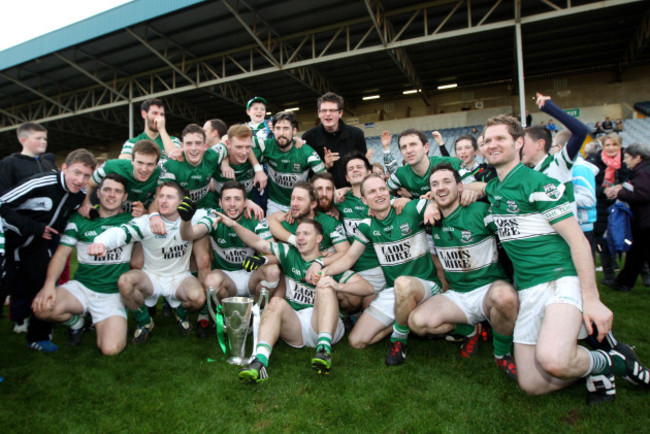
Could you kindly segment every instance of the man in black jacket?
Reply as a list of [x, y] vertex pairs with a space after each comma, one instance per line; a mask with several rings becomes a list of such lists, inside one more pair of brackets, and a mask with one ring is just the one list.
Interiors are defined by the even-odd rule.
[[[85, 187], [96, 166], [95, 157], [86, 149], [77, 149], [68, 155], [61, 171], [40, 174], [23, 181], [0, 196], [0, 215], [5, 230], [7, 263], [6, 268], [7, 274], [24, 283], [20, 294], [11, 294], [12, 298], [21, 299], [30, 304], [36, 294], [43, 286], [50, 257], [49, 241], [65, 228], [68, 218], [79, 208], [85, 197]], [[52, 352], [59, 348], [50, 341], [51, 324], [32, 316], [27, 333], [27, 343], [29, 348], [39, 351]]]
[[343, 98], [329, 91], [318, 99], [318, 112], [320, 124], [303, 133], [302, 139], [316, 151], [325, 164], [327, 170], [333, 175], [336, 188], [340, 188], [350, 184], [346, 181], [346, 169], [343, 164], [341, 158], [349, 153], [360, 152], [363, 156], [368, 151], [362, 129], [345, 124], [341, 118], [344, 106]]

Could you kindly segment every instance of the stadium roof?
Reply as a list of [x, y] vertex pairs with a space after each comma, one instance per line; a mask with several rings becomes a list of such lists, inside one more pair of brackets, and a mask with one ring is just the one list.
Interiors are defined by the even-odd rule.
[[271, 111], [297, 106], [313, 110], [317, 96], [331, 89], [345, 97], [350, 115], [366, 95], [380, 93], [383, 98], [401, 98], [403, 90], [422, 89], [415, 97], [434, 104], [441, 84], [457, 83], [459, 90], [506, 84], [517, 85], [517, 57], [516, 28], [521, 28], [524, 73], [527, 80], [607, 70], [617, 73], [619, 80], [627, 67], [650, 63], [647, 45], [650, 28], [650, 2], [639, 0], [443, 0], [416, 2], [396, 0], [271, 0], [175, 1], [137, 0], [0, 53], [0, 154], [16, 149], [14, 127], [28, 120], [47, 122], [51, 143], [60, 149], [104, 145], [128, 137], [129, 106], [136, 107], [132, 115], [137, 133], [141, 127], [137, 106], [152, 95], [165, 99], [171, 132], [190, 122], [219, 117], [230, 123], [244, 120], [245, 101], [256, 95], [266, 97]]

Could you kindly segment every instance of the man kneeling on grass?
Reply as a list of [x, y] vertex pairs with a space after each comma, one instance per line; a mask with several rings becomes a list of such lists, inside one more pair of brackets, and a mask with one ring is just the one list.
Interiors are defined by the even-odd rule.
[[194, 240], [204, 235], [201, 225], [211, 227], [213, 220], [206, 216], [193, 226], [191, 222], [197, 207], [188, 197], [184, 198], [184, 191], [180, 185], [174, 182], [164, 182], [159, 190], [159, 211], [165, 225], [166, 235], [156, 235], [150, 229], [149, 216], [145, 215], [122, 227], [109, 229], [96, 238], [94, 243], [88, 247], [88, 254], [102, 257], [109, 251], [125, 245], [133, 240], [142, 242], [144, 254], [144, 265], [142, 270], [132, 270], [120, 276], [118, 283], [119, 290], [126, 307], [133, 312], [138, 325], [131, 343], [138, 344], [145, 342], [154, 325], [146, 307], [155, 306], [160, 296], [164, 297], [174, 309], [181, 333], [188, 335], [192, 328], [188, 318], [187, 310], [199, 310], [205, 301], [204, 291], [200, 281], [189, 272], [190, 257]]
[[[122, 351], [126, 343], [127, 325], [126, 311], [118, 293], [117, 284], [120, 275], [128, 271], [132, 248], [131, 244], [108, 251], [104, 257], [93, 256], [86, 253], [88, 247], [98, 235], [112, 227], [117, 227], [130, 221], [132, 215], [121, 212], [121, 206], [127, 197], [125, 179], [118, 174], [108, 174], [101, 182], [97, 191], [99, 205], [92, 219], [86, 218], [77, 213], [69, 221], [59, 245], [49, 264], [44, 286], [36, 296], [32, 305], [35, 315], [40, 319], [53, 322], [62, 322], [70, 326], [67, 346], [78, 345], [81, 341], [85, 313], [90, 312], [96, 329], [98, 346], [104, 355], [113, 355]], [[67, 260], [76, 245], [79, 265], [75, 274], [74, 279], [56, 288], [56, 282], [63, 270]]]
[[278, 263], [286, 277], [286, 293], [284, 298], [273, 297], [261, 316], [258, 343], [253, 361], [239, 372], [239, 379], [248, 382], [262, 382], [268, 378], [267, 367], [273, 345], [281, 338], [290, 345], [297, 348], [308, 346], [316, 349], [316, 354], [311, 360], [312, 368], [319, 373], [328, 373], [331, 367], [331, 346], [336, 343], [343, 337], [344, 327], [338, 311], [337, 291], [363, 296], [371, 294], [373, 290], [369, 283], [355, 273], [351, 272], [342, 273], [334, 278], [322, 279], [317, 288], [315, 282], [304, 280], [310, 265], [315, 262], [323, 266], [319, 246], [323, 236], [321, 224], [311, 219], [302, 219], [296, 230], [296, 248], [287, 244], [270, 242], [260, 238], [252, 232], [226, 216], [219, 214], [219, 222], [234, 229], [244, 242], [255, 250], [272, 256], [267, 256], [269, 264]]

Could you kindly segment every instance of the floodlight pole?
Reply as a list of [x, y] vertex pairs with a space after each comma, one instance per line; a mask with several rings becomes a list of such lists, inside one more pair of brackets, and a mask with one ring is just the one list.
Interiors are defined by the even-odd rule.
[[519, 99], [520, 111], [520, 117], [522, 126], [526, 127], [526, 108], [524, 80], [523, 57], [521, 22], [521, 0], [515, 0], [514, 4], [515, 8], [515, 23], [516, 45], [517, 64], [518, 76]]

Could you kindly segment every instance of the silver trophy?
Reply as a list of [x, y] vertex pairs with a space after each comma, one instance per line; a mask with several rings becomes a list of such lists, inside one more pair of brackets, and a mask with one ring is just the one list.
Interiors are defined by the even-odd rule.
[[222, 300], [223, 312], [231, 354], [231, 357], [227, 359], [227, 363], [243, 366], [247, 363], [246, 352], [246, 342], [251, 316], [251, 311], [254, 299], [246, 297], [230, 297]]

